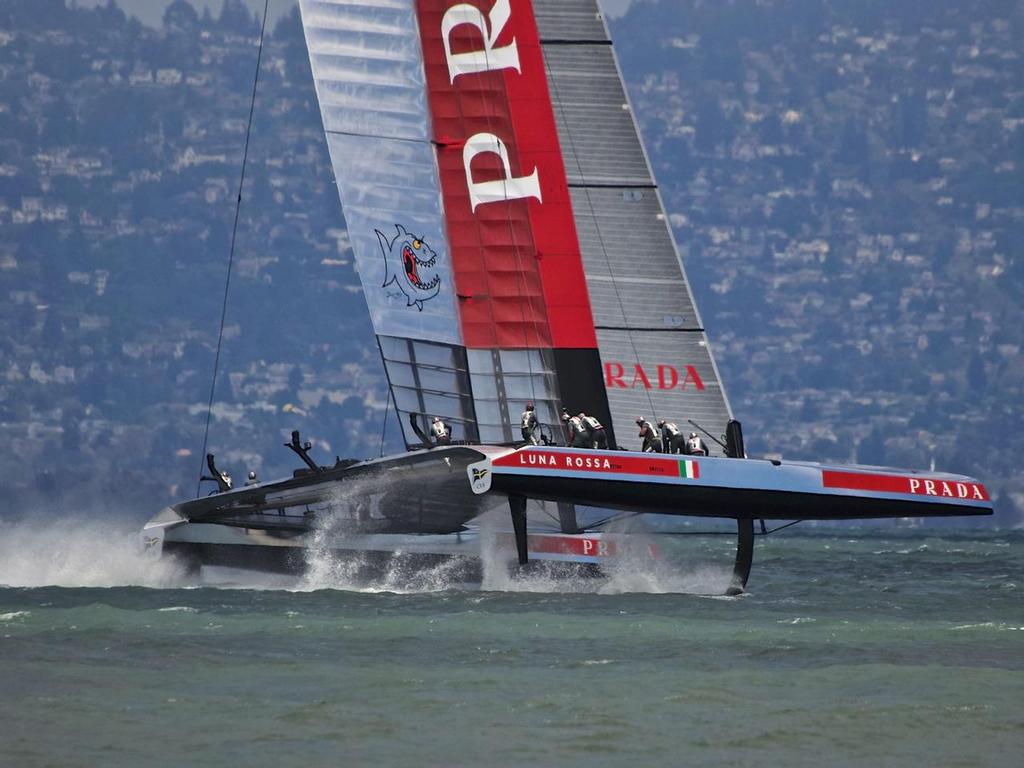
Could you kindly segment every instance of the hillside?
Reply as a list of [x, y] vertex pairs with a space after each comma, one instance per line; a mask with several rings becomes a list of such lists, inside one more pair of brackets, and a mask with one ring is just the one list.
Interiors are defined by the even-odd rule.
[[[1018, 3], [946, 0], [892, 4], [821, 2], [645, 2], [609, 22], [627, 84], [734, 410], [744, 423], [751, 453], [937, 468], [979, 475], [995, 490], [1000, 524], [1024, 522], [1024, 479], [1020, 470], [1024, 275], [1024, 67], [1017, 42], [1024, 36], [1024, 13]], [[86, 506], [109, 498], [140, 515], [196, 490], [259, 34], [259, 23], [238, 0], [228, 0], [220, 14], [200, 13], [181, 0], [170, 5], [159, 30], [141, 25], [112, 5], [91, 9], [16, 0], [0, 10], [0, 515], [52, 503]], [[349, 254], [297, 17], [293, 11], [268, 31], [257, 92], [209, 445], [237, 477], [251, 468], [268, 477], [286, 473], [295, 463], [281, 444], [294, 427], [313, 440], [321, 457], [377, 455], [387, 390]], [[397, 449], [395, 424], [384, 442]]]
[[[1024, 504], [1020, 454], [1024, 277], [1024, 63], [1017, 44], [1024, 29], [1024, 8], [1007, 2], [856, 3], [792, 2], [687, 4], [638, 2], [612, 29], [649, 151], [735, 410], [744, 421], [752, 450], [803, 458], [823, 458], [967, 472], [985, 478], [1002, 493], [997, 507], [1003, 521], [1021, 520]], [[658, 30], [654, 42], [642, 30]]]

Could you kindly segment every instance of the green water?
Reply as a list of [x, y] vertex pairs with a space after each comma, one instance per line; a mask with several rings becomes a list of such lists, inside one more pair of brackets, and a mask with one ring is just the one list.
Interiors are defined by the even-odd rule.
[[[1017, 765], [1024, 746], [1024, 614], [1020, 580], [1024, 570], [1024, 536], [1016, 533], [931, 534], [858, 531], [834, 536], [782, 534], [758, 542], [750, 593], [735, 599], [683, 594], [673, 588], [712, 579], [728, 540], [687, 541], [688, 552], [714, 563], [698, 577], [683, 564], [675, 576], [604, 583], [505, 585], [504, 591], [457, 589], [439, 582], [426, 591], [359, 591], [331, 585], [254, 582], [245, 587], [188, 587], [162, 565], [112, 552], [106, 559], [65, 548], [59, 560], [46, 561], [23, 539], [17, 549], [0, 547], [0, 619], [0, 766], [24, 766], [617, 765], [942, 766]], [[81, 583], [61, 564], [82, 556]]]

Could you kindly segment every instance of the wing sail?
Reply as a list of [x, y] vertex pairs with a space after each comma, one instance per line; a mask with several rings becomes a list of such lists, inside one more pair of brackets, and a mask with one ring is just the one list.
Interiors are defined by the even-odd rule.
[[530, 400], [555, 441], [561, 441], [560, 409], [594, 414], [612, 431], [629, 432], [633, 417], [695, 418], [722, 432], [730, 414], [628, 104], [604, 24], [592, 0], [300, 0], [313, 75], [339, 193], [365, 294], [408, 445], [419, 443], [405, 416], [416, 413], [439, 415], [454, 423], [454, 438], [493, 443], [519, 440], [518, 414]]

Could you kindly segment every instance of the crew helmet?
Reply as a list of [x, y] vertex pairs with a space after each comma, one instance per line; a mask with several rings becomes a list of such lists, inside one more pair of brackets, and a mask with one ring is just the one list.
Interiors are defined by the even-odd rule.
[[636, 425], [641, 425], [644, 423], [645, 419], [642, 417], [637, 417], [635, 421]]
[[692, 432], [689, 434], [689, 438], [697, 438], [698, 436], [696, 432]]
[[433, 419], [433, 422], [436, 423], [441, 422], [441, 418], [439, 416], [435, 416]]
[[534, 404], [533, 402], [528, 402], [526, 406], [526, 410], [528, 411], [532, 411], [535, 409]]
[[657, 422], [657, 426], [661, 427], [665, 425], [666, 421], [663, 419], [659, 419]]
[[249, 471], [248, 475], [248, 479], [252, 480], [256, 479], [256, 475], [255, 471]]

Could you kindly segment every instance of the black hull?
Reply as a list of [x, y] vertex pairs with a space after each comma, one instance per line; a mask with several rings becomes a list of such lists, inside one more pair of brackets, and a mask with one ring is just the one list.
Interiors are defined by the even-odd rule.
[[864, 496], [815, 494], [807, 492], [715, 487], [625, 483], [592, 478], [580, 479], [560, 476], [522, 475], [495, 475], [492, 488], [500, 492], [551, 501], [571, 500], [576, 504], [629, 511], [682, 516], [774, 520], [838, 520], [949, 516], [975, 516], [992, 515], [991, 509], [948, 504], [932, 498], [926, 506], [919, 500], [888, 499]]
[[478, 451], [464, 447], [449, 447], [417, 452], [315, 472], [304, 470], [289, 479], [214, 494], [174, 505], [172, 511], [186, 521], [298, 534], [309, 531], [316, 519], [330, 518], [339, 532], [370, 534], [446, 534], [463, 530], [464, 524], [495, 503], [472, 493], [466, 480], [466, 466], [484, 457]]

